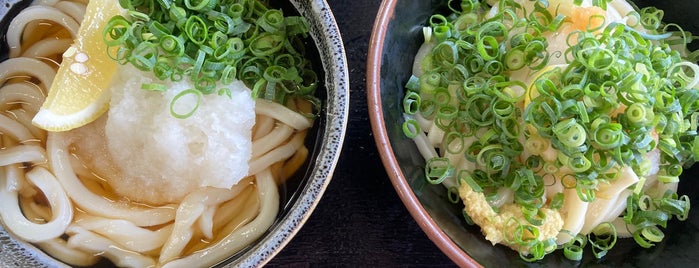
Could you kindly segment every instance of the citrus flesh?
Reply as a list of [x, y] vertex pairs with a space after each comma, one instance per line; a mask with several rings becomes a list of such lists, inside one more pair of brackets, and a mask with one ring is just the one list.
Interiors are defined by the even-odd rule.
[[112, 17], [124, 13], [117, 1], [89, 1], [86, 9], [86, 13], [75, 40], [71, 47], [63, 55], [63, 59], [51, 86], [46, 100], [33, 120], [33, 124], [48, 131], [65, 131], [82, 126], [96, 119], [108, 109], [110, 96], [106, 89], [117, 69], [118, 63], [107, 55], [107, 47], [104, 42], [102, 33], [105, 26]]

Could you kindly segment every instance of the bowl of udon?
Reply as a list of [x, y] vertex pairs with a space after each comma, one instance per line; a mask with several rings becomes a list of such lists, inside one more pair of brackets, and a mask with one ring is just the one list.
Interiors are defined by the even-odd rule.
[[0, 69], [1, 129], [0, 170], [0, 267], [68, 267], [72, 266], [165, 267], [263, 266], [291, 240], [315, 208], [330, 181], [342, 147], [348, 114], [348, 74], [343, 44], [333, 16], [325, 1], [273, 1], [255, 0], [233, 1], [117, 1], [7, 0], [0, 7], [2, 42]]
[[693, 266], [697, 262], [699, 213], [689, 205], [698, 201], [695, 162], [698, 158], [696, 125], [699, 72], [692, 34], [699, 28], [699, 20], [688, 12], [699, 5], [699, 1], [667, 2], [663, 1], [517, 0], [452, 1], [383, 0], [374, 25], [367, 61], [367, 98], [372, 128], [380, 155], [395, 190], [417, 223], [442, 252], [461, 267], [606, 267]]

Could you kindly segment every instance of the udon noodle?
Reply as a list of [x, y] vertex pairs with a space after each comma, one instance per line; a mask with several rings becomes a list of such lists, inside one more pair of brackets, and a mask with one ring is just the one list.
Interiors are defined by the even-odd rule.
[[0, 153], [0, 214], [5, 227], [19, 238], [33, 243], [50, 255], [68, 264], [82, 266], [94, 265], [104, 256], [116, 265], [137, 267], [172, 266], [192, 267], [215, 263], [243, 248], [261, 236], [275, 220], [279, 209], [280, 197], [277, 186], [294, 173], [304, 162], [308, 153], [304, 143], [304, 138], [313, 121], [294, 110], [310, 112], [311, 106], [304, 101], [290, 101], [286, 106], [258, 99], [255, 106], [256, 119], [252, 132], [252, 157], [249, 163], [249, 176], [230, 189], [204, 187], [188, 194], [181, 203], [156, 206], [131, 202], [114, 194], [102, 179], [76, 157], [69, 133], [44, 131], [32, 125], [32, 118], [42, 105], [63, 53], [72, 43], [82, 19], [87, 1], [39, 0], [18, 14], [7, 33], [10, 58], [0, 64], [0, 80], [3, 84], [0, 90], [0, 126], [2, 149]]

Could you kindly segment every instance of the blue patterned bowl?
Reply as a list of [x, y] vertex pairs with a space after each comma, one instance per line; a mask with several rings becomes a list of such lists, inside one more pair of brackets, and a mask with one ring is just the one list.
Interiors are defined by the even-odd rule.
[[[254, 243], [220, 263], [219, 266], [262, 266], [274, 257], [292, 238], [300, 229], [312, 212], [321, 198], [330, 181], [338, 160], [343, 143], [347, 123], [349, 107], [349, 82], [347, 62], [342, 40], [332, 12], [325, 0], [290, 0], [287, 8], [294, 9], [308, 20], [310, 27], [310, 35], [315, 43], [310, 54], [316, 54], [316, 65], [319, 70], [319, 78], [324, 82], [318, 94], [324, 103], [321, 113], [314, 128], [315, 134], [309, 136], [311, 140], [306, 143], [310, 145], [309, 159], [305, 168], [299, 171], [295, 178], [281, 189], [280, 211], [271, 227]], [[17, 241], [0, 226], [0, 267], [61, 267], [66, 265], [51, 258], [28, 243]], [[1, 0], [0, 5], [1, 26], [6, 29], [11, 17], [31, 2], [27, 0]]]

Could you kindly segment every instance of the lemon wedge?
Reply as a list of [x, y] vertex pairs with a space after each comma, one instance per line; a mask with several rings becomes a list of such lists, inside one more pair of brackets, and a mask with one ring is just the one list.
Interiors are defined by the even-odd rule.
[[33, 119], [33, 124], [48, 131], [64, 131], [82, 126], [96, 119], [108, 109], [110, 94], [107, 89], [117, 68], [118, 63], [108, 56], [102, 33], [105, 26], [112, 17], [124, 13], [117, 1], [89, 1], [84, 18], [75, 41], [72, 45], [63, 55], [63, 60], [60, 65], [55, 78], [49, 90], [47, 98], [38, 112]]

